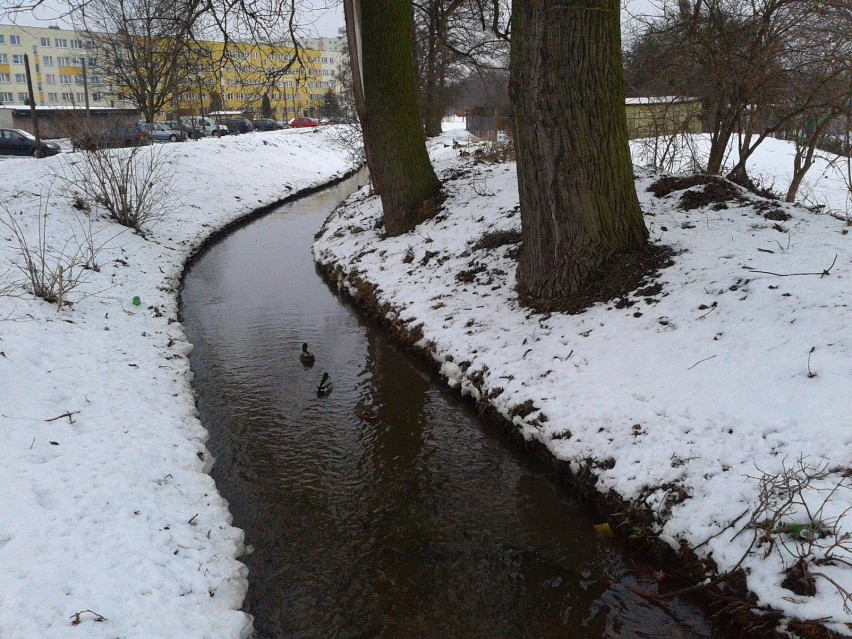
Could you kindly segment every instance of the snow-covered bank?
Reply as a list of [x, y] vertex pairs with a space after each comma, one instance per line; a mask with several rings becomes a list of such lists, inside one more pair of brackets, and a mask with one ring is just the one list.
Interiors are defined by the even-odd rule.
[[204, 444], [207, 434], [198, 421], [189, 384], [188, 344], [177, 318], [176, 293], [187, 256], [213, 231], [259, 207], [343, 175], [347, 170], [345, 152], [336, 147], [330, 130], [295, 130], [167, 145], [169, 170], [176, 183], [176, 197], [165, 218], [145, 228], [145, 238], [108, 220], [93, 201], [91, 215], [73, 208], [75, 193], [52, 178], [62, 162], [79, 161], [80, 154], [64, 154], [43, 160], [4, 160], [0, 177], [0, 219], [17, 221], [31, 248], [39, 246], [39, 212], [45, 221], [49, 254], [72, 253], [87, 235], [91, 217], [99, 271], [87, 271], [87, 282], [68, 296], [73, 305], [62, 309], [26, 294], [20, 285], [21, 248], [10, 227], [0, 226], [0, 418], [4, 444], [0, 451], [0, 635], [3, 639], [100, 638], [172, 639], [245, 637], [251, 630], [251, 619], [240, 610], [246, 587], [246, 569], [236, 558], [244, 552], [242, 531], [231, 526], [228, 510], [208, 473], [212, 461]]
[[[674, 263], [633, 295], [574, 315], [533, 313], [518, 306], [513, 288], [519, 223], [515, 165], [475, 163], [472, 147], [454, 148], [451, 136], [466, 142], [464, 132], [454, 130], [435, 142], [431, 155], [448, 197], [440, 214], [408, 234], [387, 239], [377, 227], [381, 205], [364, 190], [331, 217], [313, 248], [317, 261], [340, 272], [338, 284], [357, 298], [367, 289], [390, 319], [419, 338], [418, 346], [431, 353], [450, 385], [495, 408], [528, 439], [543, 443], [557, 459], [594, 470], [600, 492], [612, 491], [653, 515], [652, 531], [677, 549], [681, 541], [724, 571], [741, 565], [760, 604], [795, 618], [822, 621], [833, 631], [852, 635], [852, 539], [843, 536], [852, 532], [852, 401], [852, 337], [849, 306], [850, 234], [845, 221], [785, 204], [754, 204], [746, 193], [688, 211], [678, 205], [683, 194], [701, 192], [704, 184], [658, 197], [647, 190], [656, 177], [643, 171], [637, 185], [653, 241], [675, 249]], [[802, 556], [817, 593], [789, 590], [785, 572]], [[759, 153], [751, 166], [766, 174], [775, 166]], [[807, 478], [810, 485], [797, 492], [793, 485]]]

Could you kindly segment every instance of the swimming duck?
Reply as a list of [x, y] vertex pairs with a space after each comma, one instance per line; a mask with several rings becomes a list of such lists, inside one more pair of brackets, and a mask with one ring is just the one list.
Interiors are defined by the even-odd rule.
[[315, 355], [309, 352], [307, 343], [303, 343], [302, 347], [302, 351], [300, 354], [300, 360], [303, 365], [308, 366], [312, 366], [315, 361]]
[[322, 397], [328, 395], [332, 391], [333, 385], [331, 381], [327, 372], [324, 373], [320, 382], [317, 387], [317, 396]]

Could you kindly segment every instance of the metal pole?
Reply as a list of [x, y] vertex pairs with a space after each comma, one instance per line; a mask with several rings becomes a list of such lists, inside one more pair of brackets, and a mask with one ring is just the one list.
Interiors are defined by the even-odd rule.
[[31, 115], [33, 122], [34, 133], [36, 140], [36, 157], [41, 157], [42, 153], [41, 148], [41, 142], [36, 108], [28, 54], [24, 54], [24, 58], [28, 89]]
[[85, 107], [87, 121], [90, 117], [90, 108], [89, 93], [87, 75], [86, 63], [85, 58], [81, 58], [82, 63], [83, 79], [85, 102]]

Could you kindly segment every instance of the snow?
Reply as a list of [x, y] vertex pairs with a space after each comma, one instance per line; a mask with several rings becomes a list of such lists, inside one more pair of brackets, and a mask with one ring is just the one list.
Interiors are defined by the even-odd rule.
[[[208, 473], [213, 461], [204, 444], [207, 435], [196, 414], [187, 357], [191, 348], [177, 319], [177, 289], [186, 259], [209, 233], [261, 206], [342, 175], [346, 170], [345, 153], [335, 146], [330, 131], [293, 130], [161, 146], [178, 189], [167, 217], [145, 228], [145, 238], [112, 222], [96, 207], [92, 215], [96, 244], [105, 244], [98, 257], [99, 272], [89, 271], [86, 283], [68, 295], [74, 305], [61, 309], [25, 293], [20, 286], [20, 248], [8, 225], [0, 225], [0, 349], [0, 422], [4, 443], [0, 451], [0, 635], [3, 639], [132, 637], [150, 639], [247, 637], [251, 631], [251, 617], [240, 611], [246, 590], [246, 567], [236, 559], [245, 552], [242, 531], [232, 527], [228, 508]], [[86, 215], [72, 208], [73, 192], [54, 178], [64, 162], [79, 161], [81, 154], [64, 153], [45, 160], [3, 159], [0, 180], [0, 220], [17, 219], [31, 247], [38, 246], [38, 212], [44, 213], [50, 249], [73, 254], [86, 226]]]
[[[511, 417], [521, 431], [576, 467], [588, 459], [616, 461], [596, 468], [601, 488], [645, 503], [660, 513], [655, 531], [670, 545], [685, 541], [726, 569], [740, 560], [752, 536], [738, 515], [756, 505], [760, 475], [795, 468], [798, 458], [833, 470], [803, 493], [812, 512], [835, 531], [851, 531], [849, 481], [840, 477], [852, 458], [848, 226], [840, 219], [781, 204], [790, 221], [767, 221], [749, 205], [682, 212], [676, 205], [679, 193], [660, 199], [645, 191], [653, 176], [643, 169], [637, 183], [653, 241], [669, 245], [679, 252], [658, 278], [663, 290], [636, 298], [629, 308], [600, 304], [580, 315], [538, 315], [517, 307], [511, 246], [485, 250], [470, 247], [486, 231], [519, 229], [514, 165], [475, 165], [451, 146], [454, 138], [467, 145], [466, 133], [455, 128], [431, 145], [434, 161], [449, 196], [443, 214], [399, 238], [384, 238], [374, 230], [379, 203], [363, 190], [331, 217], [314, 250], [318, 260], [359, 271], [389, 306], [389, 315], [410, 327], [420, 325], [449, 384], [478, 399], [492, 393], [491, 403], [504, 414], [531, 399], [534, 412]], [[254, 209], [344, 173], [346, 153], [335, 146], [329, 129], [285, 131], [166, 145], [178, 195], [165, 218], [145, 228], [145, 237], [120, 227], [92, 208], [99, 266], [61, 310], [24, 292], [19, 283], [20, 250], [11, 228], [0, 226], [0, 421], [5, 441], [0, 453], [0, 637], [6, 638], [228, 638], [249, 636], [252, 620], [240, 610], [246, 589], [243, 540], [208, 473], [212, 462], [194, 406], [187, 355], [192, 350], [177, 319], [176, 293], [185, 260], [207, 235]], [[65, 153], [44, 160], [6, 159], [0, 165], [0, 220], [17, 220], [32, 247], [38, 244], [39, 213], [45, 213], [50, 248], [72, 254], [89, 218], [72, 207], [75, 193], [52, 178], [63, 164], [82, 155]], [[801, 596], [779, 587], [791, 556], [763, 547], [745, 561], [750, 587], [762, 602], [799, 618], [830, 618], [830, 628], [848, 633], [852, 619], [830, 581], [817, 576], [817, 596]], [[751, 165], [781, 185], [791, 150], [787, 144], [770, 140]], [[846, 212], [841, 173], [821, 179], [815, 171], [808, 192]], [[852, 585], [849, 565], [815, 568], [848, 590]], [[482, 266], [471, 283], [457, 281], [456, 274]], [[820, 273], [833, 264], [829, 274], [781, 277], [764, 273]], [[790, 518], [802, 521], [803, 505]], [[834, 550], [850, 562], [848, 549]], [[688, 499], [672, 500], [681, 488]]]
[[[850, 234], [844, 217], [848, 193], [839, 173], [822, 159], [809, 178], [808, 196], [824, 200], [838, 217], [779, 202], [777, 209], [791, 217], [785, 221], [766, 219], [752, 203], [728, 202], [726, 208], [705, 207], [686, 212], [677, 206], [683, 190], [659, 199], [646, 189], [659, 176], [639, 167], [637, 187], [652, 241], [675, 249], [674, 263], [655, 278], [662, 291], [632, 295], [628, 305], [599, 304], [579, 315], [533, 313], [516, 303], [514, 245], [478, 250], [474, 245], [486, 233], [520, 229], [515, 165], [475, 163], [472, 154], [477, 146], [460, 131], [448, 131], [431, 146], [433, 161], [448, 196], [441, 213], [406, 235], [387, 239], [376, 227], [381, 204], [364, 189], [330, 217], [313, 251], [321, 264], [343, 268], [338, 285], [356, 295], [349, 273], [377, 286], [375, 297], [388, 307], [388, 317], [423, 333], [418, 345], [430, 351], [449, 385], [478, 400], [485, 399], [529, 440], [537, 440], [576, 470], [590, 462], [598, 478], [597, 489], [649, 508], [656, 515], [655, 532], [671, 545], [683, 541], [726, 571], [741, 562], [759, 602], [800, 619], [824, 619], [832, 630], [852, 635], [852, 601], [842, 599], [852, 588], [852, 542], [841, 537], [852, 532], [852, 399], [852, 319], [849, 306]], [[769, 139], [751, 161], [752, 172], [785, 188], [793, 158], [791, 144]], [[745, 525], [775, 516], [777, 525], [821, 521], [830, 535], [812, 542], [773, 531], [774, 546], [765, 543], [748, 552], [757, 531]], [[793, 481], [822, 470], [801, 493], [801, 502], [780, 511], [781, 490], [758, 511], [761, 480], [786, 471]], [[817, 596], [801, 596], [780, 586], [799, 553], [807, 556], [816, 575]], [[528, 415], [512, 410], [531, 401], [534, 409]], [[474, 274], [472, 282], [456, 278], [463, 270]], [[635, 142], [636, 161], [641, 163], [642, 142]], [[816, 562], [834, 556], [832, 566]]]

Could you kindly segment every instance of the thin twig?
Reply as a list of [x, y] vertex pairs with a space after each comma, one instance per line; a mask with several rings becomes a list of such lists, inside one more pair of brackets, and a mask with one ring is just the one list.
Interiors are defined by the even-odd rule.
[[703, 362], [707, 361], [716, 357], [715, 353], [714, 355], [711, 356], [698, 361], [688, 368], [685, 370], [690, 370], [699, 364]]
[[707, 538], [706, 540], [695, 546], [693, 550], [696, 550], [710, 542], [713, 539], [720, 535], [726, 530], [733, 527], [739, 520], [749, 512], [749, 508], [746, 508], [742, 513], [735, 518], [728, 524], [716, 533]]
[[53, 418], [47, 419], [44, 421], [49, 422], [58, 420], [64, 417], [68, 417], [70, 423], [74, 423], [72, 416], [81, 412], [79, 411], [70, 411]]
[[836, 262], [838, 256], [836, 254], [830, 266], [821, 272], [808, 272], [786, 273], [778, 273], [753, 269], [747, 266], [743, 266], [743, 268], [753, 273], [758, 273], [782, 277], [797, 276], [803, 276], [816, 275], [822, 277], [829, 275]]

